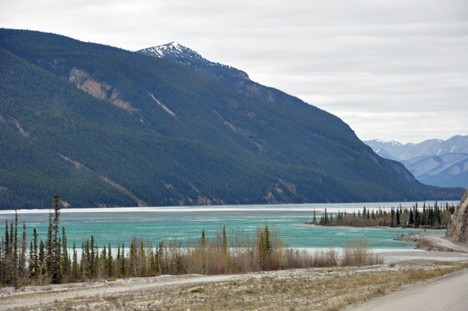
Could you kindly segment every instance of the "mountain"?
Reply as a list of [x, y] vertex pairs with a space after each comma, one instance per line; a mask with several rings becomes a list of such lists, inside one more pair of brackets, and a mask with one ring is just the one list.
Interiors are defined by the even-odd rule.
[[409, 143], [404, 145], [394, 141], [386, 142], [376, 139], [367, 141], [363, 141], [374, 150], [385, 150], [386, 153], [391, 155], [394, 159], [398, 159], [400, 161], [408, 160], [420, 156], [440, 156], [449, 153], [468, 153], [468, 135], [465, 136], [457, 135], [445, 141], [437, 139], [430, 139], [417, 144]]
[[395, 156], [390, 153], [384, 149], [379, 149], [381, 148], [374, 150], [374, 152], [384, 158], [391, 160], [398, 161], [402, 161]]
[[312, 108], [316, 118], [320, 117], [322, 122], [326, 122], [327, 125], [342, 129], [346, 132], [350, 132], [349, 126], [337, 118], [324, 111], [310, 105], [295, 97], [273, 88], [264, 86], [249, 79], [247, 73], [232, 67], [209, 61], [196, 52], [176, 42], [173, 42], [163, 45], [147, 48], [136, 52], [141, 54], [167, 60], [191, 68], [199, 73], [216, 81], [236, 92], [243, 95], [270, 105], [274, 105], [298, 113], [310, 114]]
[[203, 57], [197, 52], [174, 41], [170, 43], [140, 50], [136, 52], [138, 53], [158, 58], [165, 58], [182, 65], [190, 67], [203, 74], [218, 80], [225, 76], [235, 77], [243, 79], [249, 79], [248, 74], [233, 67], [209, 61]]
[[397, 142], [384, 142], [379, 140], [365, 141], [365, 143], [372, 147], [375, 152], [385, 158], [399, 161], [421, 182], [425, 184], [446, 187], [468, 187], [468, 136], [457, 135], [445, 141], [436, 139], [427, 140], [418, 144], [408, 144], [404, 145]]
[[434, 185], [445, 187], [468, 187], [468, 154], [464, 153], [447, 153], [441, 156], [426, 156], [416, 157], [405, 161], [401, 161], [414, 175], [418, 180], [425, 184]]
[[[335, 116], [280, 91], [258, 85], [240, 70], [207, 61], [193, 53], [190, 67], [185, 61], [153, 57], [102, 45], [82, 42], [62, 36], [32, 31], [0, 29], [0, 208], [49, 208], [53, 195], [59, 194], [66, 205], [71, 207], [118, 206], [146, 206], [275, 203], [393, 201], [424, 199], [458, 199], [464, 189], [423, 186], [399, 163], [381, 158], [359, 140], [349, 126]], [[179, 52], [188, 50], [177, 45]]]

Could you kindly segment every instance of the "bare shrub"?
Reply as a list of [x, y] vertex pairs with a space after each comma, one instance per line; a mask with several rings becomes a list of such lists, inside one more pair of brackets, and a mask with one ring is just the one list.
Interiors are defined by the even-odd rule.
[[358, 266], [383, 263], [383, 260], [378, 255], [374, 254], [370, 251], [370, 244], [366, 236], [361, 237], [356, 237], [353, 241], [346, 240], [344, 244], [344, 255], [342, 259], [342, 265], [346, 266], [351, 265]]

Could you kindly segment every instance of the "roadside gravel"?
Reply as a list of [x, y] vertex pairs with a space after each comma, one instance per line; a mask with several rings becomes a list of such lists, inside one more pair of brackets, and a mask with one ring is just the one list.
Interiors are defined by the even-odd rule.
[[381, 253], [386, 263], [381, 265], [354, 267], [317, 268], [262, 272], [237, 275], [181, 275], [177, 276], [165, 275], [156, 277], [119, 279], [112, 282], [102, 282], [39, 286], [29, 286], [16, 290], [9, 288], [0, 288], [0, 310], [185, 310], [243, 310], [247, 309], [264, 310], [273, 308], [277, 310], [312, 310], [316, 309], [333, 310], [340, 306], [363, 301], [392, 292], [406, 284], [425, 280], [460, 268], [459, 264], [454, 262], [468, 261], [468, 257], [463, 254], [447, 252], [439, 252], [409, 251], [411, 252]]

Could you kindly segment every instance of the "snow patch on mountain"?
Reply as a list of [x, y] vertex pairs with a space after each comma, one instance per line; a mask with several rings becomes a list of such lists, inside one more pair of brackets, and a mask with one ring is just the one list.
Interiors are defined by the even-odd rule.
[[246, 73], [233, 67], [215, 62], [211, 62], [203, 57], [195, 51], [175, 41], [169, 43], [139, 50], [136, 52], [138, 53], [158, 58], [169, 58], [182, 65], [193, 67], [194, 63], [226, 70], [234, 72], [238, 76], [247, 79], [249, 78]]
[[140, 50], [137, 52], [144, 54], [151, 54], [151, 56], [160, 58], [169, 57], [173, 57], [178, 55], [182, 55], [196, 60], [205, 60], [201, 55], [194, 51], [182, 45], [175, 41], [169, 43]]
[[390, 158], [389, 155], [392, 155], [394, 160], [402, 162], [409, 171], [419, 180], [424, 183], [440, 186], [460, 186], [466, 188], [468, 185], [468, 175], [466, 175], [468, 163], [468, 136], [457, 135], [447, 140], [435, 139], [430, 139], [417, 144], [412, 143], [402, 144], [394, 141], [386, 142], [376, 139], [369, 141], [363, 141], [367, 144], [378, 154], [386, 158]]

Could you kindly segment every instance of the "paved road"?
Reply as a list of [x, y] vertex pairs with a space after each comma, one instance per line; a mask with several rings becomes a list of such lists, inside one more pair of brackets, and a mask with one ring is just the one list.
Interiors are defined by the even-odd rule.
[[468, 295], [466, 291], [468, 287], [468, 268], [462, 271], [416, 285], [400, 292], [393, 293], [393, 294], [372, 300], [356, 307], [345, 309], [351, 311], [366, 311], [409, 310], [413, 311], [420, 310], [443, 311], [464, 311], [468, 310]]
[[[459, 272], [416, 285], [404, 290], [384, 297], [371, 300], [359, 306], [349, 308], [346, 310], [359, 311], [409, 310], [413, 311], [417, 310], [446, 311], [464, 311], [468, 310], [468, 295], [466, 291], [468, 287], [468, 269]], [[468, 253], [468, 247], [453, 242], [445, 237], [445, 232], [441, 233], [425, 234], [424, 237], [437, 245], [459, 251]], [[426, 255], [433, 254], [442, 255], [443, 253], [437, 252], [427, 252]], [[445, 253], [460, 256], [465, 255], [458, 253]]]
[[[456, 251], [468, 252], [468, 246], [461, 245], [457, 243], [455, 243], [445, 237], [445, 232], [442, 233], [426, 234], [424, 236], [425, 239], [429, 240], [435, 244], [441, 246], [448, 248], [450, 248]], [[468, 306], [467, 309], [468, 311]]]

